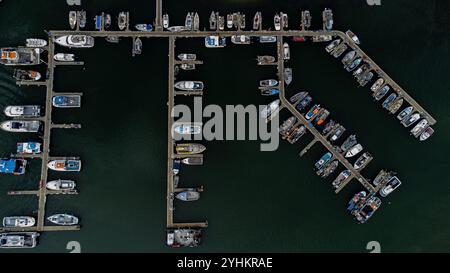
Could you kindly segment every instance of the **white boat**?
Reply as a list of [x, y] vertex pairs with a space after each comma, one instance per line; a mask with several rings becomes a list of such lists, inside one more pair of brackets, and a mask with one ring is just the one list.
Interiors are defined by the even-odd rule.
[[360, 144], [358, 144], [354, 146], [346, 153], [345, 157], [349, 158], [354, 156], [361, 152], [363, 150], [363, 146]]
[[195, 201], [199, 199], [200, 197], [200, 193], [194, 189], [188, 189], [188, 190], [180, 192], [175, 196], [178, 199], [182, 201]]
[[58, 53], [54, 55], [54, 59], [55, 61], [66, 62], [73, 62], [75, 60], [75, 56], [74, 54], [64, 53]]
[[327, 45], [325, 49], [327, 53], [332, 53], [332, 52], [336, 47], [340, 45], [341, 41], [341, 39], [337, 39], [331, 42], [331, 43]]
[[11, 216], [7, 217], [4, 217], [3, 220], [3, 226], [6, 227], [31, 227], [35, 225], [35, 220], [33, 217], [27, 216]]
[[182, 53], [177, 56], [179, 60], [184, 61], [192, 61], [196, 60], [196, 54], [188, 53]]
[[37, 238], [40, 234], [36, 232], [15, 232], [13, 233], [0, 233], [0, 248], [34, 248], [37, 244]]
[[286, 61], [290, 59], [290, 49], [288, 43], [285, 42], [283, 45], [283, 57], [285, 61], [286, 59]]
[[198, 124], [184, 123], [175, 123], [173, 128], [173, 132], [174, 132], [181, 135], [201, 134], [202, 130], [202, 126]]
[[1, 123], [0, 124], [0, 128], [5, 131], [12, 132], [38, 132], [42, 123], [39, 121], [28, 121], [12, 120], [10, 121], [5, 121]]
[[199, 81], [178, 81], [180, 82], [176, 82], [174, 86], [178, 89], [180, 90], [187, 91], [202, 91], [204, 87], [204, 86], [203, 82]]
[[168, 14], [164, 14], [163, 17], [163, 28], [167, 29], [169, 26], [169, 16]]
[[404, 127], [408, 127], [410, 126], [418, 120], [420, 119], [421, 115], [418, 113], [414, 113], [414, 114], [407, 116], [401, 122]]
[[275, 43], [277, 40], [276, 36], [260, 36], [259, 38], [259, 42], [262, 43]]
[[268, 105], [264, 107], [261, 111], [261, 117], [264, 119], [266, 119], [276, 114], [279, 108], [280, 104], [280, 100], [278, 99], [272, 102]]
[[286, 84], [289, 85], [292, 81], [292, 68], [285, 68], [284, 71], [284, 79]]
[[58, 179], [60, 180], [55, 180], [47, 182], [46, 184], [46, 188], [49, 190], [72, 190], [76, 187], [76, 183], [74, 181], [70, 180], [64, 180]]
[[383, 78], [379, 78], [371, 87], [371, 91], [374, 92], [376, 92], [380, 87], [381, 89], [381, 85], [382, 87], [384, 83], [384, 79]]
[[43, 39], [29, 38], [30, 39], [26, 39], [26, 45], [27, 47], [31, 47], [35, 48], [38, 47], [43, 47], [47, 46], [47, 41]]
[[53, 224], [66, 226], [78, 224], [79, 220], [76, 216], [71, 215], [67, 214], [57, 214], [50, 216], [46, 219], [49, 221], [53, 223]]
[[428, 121], [427, 119], [422, 119], [411, 131], [411, 133], [414, 137], [418, 138], [422, 133], [423, 132], [424, 132], [428, 125]]
[[386, 197], [387, 196], [395, 190], [401, 185], [401, 181], [395, 176], [394, 175], [387, 183], [379, 192], [382, 197]]
[[434, 129], [432, 127], [428, 126], [420, 136], [420, 141], [424, 141], [430, 138], [434, 133]]
[[77, 12], [75, 11], [70, 11], [69, 14], [69, 24], [71, 29], [74, 29], [77, 23]]
[[135, 27], [137, 30], [145, 32], [150, 32], [154, 29], [153, 28], [151, 24], [136, 24]]
[[250, 37], [246, 35], [234, 35], [232, 36], [231, 37], [231, 42], [235, 44], [251, 44]]
[[167, 30], [171, 32], [178, 32], [185, 31], [188, 29], [184, 26], [170, 26], [172, 27], [168, 27]]
[[231, 14], [227, 14], [227, 28], [231, 29], [232, 27], [233, 29], [233, 15]]
[[118, 16], [118, 26], [120, 30], [124, 30], [127, 26], [128, 22], [128, 16], [127, 12], [120, 12]]
[[347, 36], [351, 39], [357, 44], [359, 45], [360, 44], [360, 40], [359, 39], [351, 30], [347, 30], [346, 33]]
[[75, 172], [79, 172], [81, 169], [81, 160], [74, 160], [68, 159], [70, 160], [54, 160], [50, 161], [47, 165], [49, 169], [56, 171], [62, 171]]
[[92, 36], [82, 35], [65, 35], [67, 36], [63, 36], [56, 38], [55, 43], [59, 44], [59, 45], [67, 47], [80, 48], [90, 48], [94, 46], [94, 39]]
[[37, 105], [25, 105], [23, 106], [7, 106], [4, 110], [5, 115], [9, 117], [39, 117], [41, 113], [41, 106]]
[[276, 14], [274, 17], [274, 24], [275, 30], [279, 31], [280, 29], [281, 31], [281, 18], [279, 14]]

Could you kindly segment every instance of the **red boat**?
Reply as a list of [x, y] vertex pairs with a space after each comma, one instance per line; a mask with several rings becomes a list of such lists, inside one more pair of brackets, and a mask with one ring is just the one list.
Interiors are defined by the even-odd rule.
[[294, 36], [293, 38], [292, 36], [292, 41], [297, 42], [304, 42], [306, 41], [305, 37], [301, 36]]

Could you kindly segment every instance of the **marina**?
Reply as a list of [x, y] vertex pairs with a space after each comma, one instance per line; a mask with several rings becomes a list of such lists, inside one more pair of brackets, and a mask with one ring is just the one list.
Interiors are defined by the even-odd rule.
[[[126, 15], [126, 27], [121, 31], [107, 31], [101, 26], [98, 31], [88, 31], [80, 30], [78, 22], [75, 30], [55, 30], [49, 31], [49, 37], [46, 49], [48, 53], [48, 76], [45, 82], [29, 82], [18, 81], [17, 85], [25, 85], [46, 86], [46, 94], [45, 113], [40, 117], [36, 119], [44, 123], [42, 150], [39, 154], [25, 155], [29, 158], [42, 158], [41, 176], [38, 190], [20, 191], [9, 191], [9, 195], [35, 195], [39, 196], [37, 226], [18, 229], [8, 227], [0, 228], [1, 232], [34, 231], [38, 232], [79, 230], [78, 219], [73, 226], [48, 226], [44, 223], [46, 218], [45, 209], [47, 196], [54, 194], [77, 194], [74, 189], [51, 191], [45, 186], [48, 181], [49, 162], [56, 160], [78, 160], [78, 157], [54, 157], [50, 156], [49, 148], [52, 129], [65, 128], [80, 128], [79, 124], [52, 124], [52, 107], [56, 107], [54, 97], [59, 96], [78, 96], [78, 101], [73, 105], [80, 106], [81, 93], [62, 93], [53, 91], [54, 69], [56, 65], [77, 65], [82, 66], [83, 62], [73, 62], [55, 61], [55, 43], [65, 46], [69, 45], [58, 38], [77, 35], [86, 38], [86, 47], [94, 46], [93, 39], [110, 37], [123, 38], [129, 38], [133, 40], [133, 54], [140, 54], [140, 50], [135, 50], [135, 43], [137, 39], [153, 38], [167, 38], [169, 51], [168, 62], [169, 66], [168, 91], [167, 174], [167, 243], [170, 247], [176, 244], [184, 246], [177, 237], [177, 232], [186, 233], [181, 237], [194, 236], [195, 240], [188, 242], [185, 246], [197, 246], [197, 240], [202, 229], [208, 226], [208, 221], [174, 223], [174, 193], [184, 192], [187, 188], [176, 188], [176, 181], [178, 176], [174, 174], [174, 159], [201, 158], [203, 164], [203, 154], [179, 154], [174, 152], [177, 144], [172, 137], [172, 129], [175, 122], [171, 114], [175, 104], [175, 96], [180, 95], [203, 95], [203, 88], [186, 88], [182, 90], [176, 90], [176, 82], [175, 69], [177, 65], [190, 64], [200, 65], [204, 62], [200, 60], [183, 60], [177, 59], [176, 45], [176, 38], [192, 38], [216, 36], [223, 38], [242, 37], [241, 41], [247, 41], [244, 37], [261, 36], [276, 36], [277, 59], [267, 63], [277, 66], [279, 101], [278, 108], [288, 109], [296, 118], [300, 126], [315, 137], [299, 155], [304, 155], [312, 146], [319, 142], [332, 154], [333, 161], [342, 165], [351, 173], [340, 185], [336, 190], [338, 194], [354, 177], [366, 189], [369, 194], [375, 194], [390, 181], [375, 186], [360, 174], [371, 159], [364, 162], [358, 169], [346, 159], [344, 155], [336, 150], [328, 137], [334, 130], [329, 131], [325, 136], [309, 123], [321, 112], [311, 112], [310, 116], [306, 117], [298, 111], [295, 104], [286, 99], [285, 84], [291, 81], [285, 76], [292, 77], [292, 71], [286, 74], [285, 61], [296, 57], [291, 55], [287, 58], [285, 42], [287, 38], [299, 36], [319, 40], [326, 36], [330, 36], [341, 39], [348, 47], [356, 52], [372, 70], [383, 76], [385, 83], [389, 85], [425, 119], [429, 125], [434, 125], [437, 121], [411, 97], [359, 48], [354, 38], [350, 38], [346, 33], [332, 29], [332, 15], [331, 11], [324, 12], [324, 30], [312, 31], [308, 30], [310, 21], [305, 17], [302, 24], [302, 30], [284, 30], [287, 23], [287, 16], [280, 16], [280, 30], [263, 30], [260, 24], [256, 24], [253, 30], [245, 30], [245, 25], [239, 19], [236, 30], [184, 30], [180, 32], [163, 31], [162, 1], [156, 0], [156, 6], [157, 10], [154, 28], [150, 31], [136, 31], [128, 29], [129, 21], [129, 14]], [[79, 47], [80, 38], [70, 44]], [[347, 48], [343, 49], [342, 45], [334, 51], [341, 50], [339, 57]], [[328, 168], [329, 173], [335, 171]], [[310, 14], [301, 13], [306, 17]], [[371, 202], [377, 201], [371, 198]]]

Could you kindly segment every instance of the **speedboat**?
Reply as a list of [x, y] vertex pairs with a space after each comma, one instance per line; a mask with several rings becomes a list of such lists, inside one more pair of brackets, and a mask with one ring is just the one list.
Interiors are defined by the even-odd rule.
[[154, 29], [153, 28], [151, 24], [136, 24], [135, 27], [137, 30], [145, 32], [150, 32]]
[[292, 68], [284, 68], [284, 80], [287, 86], [288, 85], [292, 82]]
[[362, 60], [362, 58], [357, 58], [346, 67], [346, 70], [349, 72], [353, 71], [357, 67], [361, 64]]
[[225, 28], [225, 17], [223, 16], [218, 16], [218, 26], [219, 30], [224, 30]]
[[16, 150], [17, 154], [40, 154], [41, 152], [41, 143], [37, 142], [18, 142], [16, 146]]
[[76, 186], [76, 185], [75, 181], [69, 180], [64, 180], [58, 179], [60, 180], [55, 180], [47, 182], [46, 184], [46, 188], [49, 190], [59, 190], [57, 191], [64, 190], [73, 190]]
[[210, 48], [222, 48], [226, 46], [226, 38], [224, 37], [220, 37], [216, 35], [212, 35], [214, 36], [209, 36], [205, 37], [205, 47]]
[[246, 35], [235, 35], [231, 36], [231, 42], [235, 44], [250, 44], [251, 42], [250, 37]]
[[193, 15], [189, 12], [188, 12], [185, 19], [185, 25], [186, 29], [191, 30], [192, 30], [193, 26]]
[[71, 29], [74, 29], [77, 23], [77, 12], [75, 11], [70, 11], [69, 14], [69, 24]]
[[27, 70], [17, 69], [13, 71], [15, 72], [14, 73], [13, 77], [18, 81], [26, 81], [28, 82], [37, 81], [41, 79], [41, 75], [39, 72], [31, 70]]
[[278, 98], [277, 100], [275, 100], [268, 105], [263, 108], [261, 112], [261, 117], [264, 119], [266, 119], [270, 117], [275, 114], [278, 110], [281, 102], [280, 101]]
[[0, 248], [34, 248], [37, 244], [37, 238], [40, 234], [36, 232], [14, 232], [12, 233], [0, 233]]
[[279, 31], [280, 29], [281, 31], [281, 18], [279, 14], [276, 14], [274, 17], [274, 24], [275, 30]]
[[173, 131], [176, 133], [183, 135], [197, 134], [201, 134], [202, 130], [202, 126], [197, 124], [185, 123], [176, 123], [175, 125], [174, 123]]
[[388, 109], [388, 110], [391, 114], [395, 114], [401, 107], [403, 105], [404, 99], [400, 97], [397, 97], [397, 98], [391, 105]]
[[1, 123], [0, 124], [0, 128], [3, 130], [10, 132], [38, 132], [41, 126], [41, 122], [39, 121], [23, 120], [25, 121], [16, 120], [13, 120], [9, 121], [5, 121]]
[[120, 30], [124, 30], [127, 26], [128, 22], [128, 17], [126, 12], [120, 12], [118, 18], [118, 26]]
[[105, 30], [108, 30], [110, 28], [112, 21], [111, 15], [109, 14], [105, 14], [104, 17], [104, 26]]
[[388, 96], [384, 102], [382, 103], [382, 107], [386, 109], [390, 109], [389, 108], [397, 97], [397, 94], [396, 93], [392, 93], [392, 94]]
[[381, 100], [389, 91], [390, 90], [390, 86], [388, 85], [386, 85], [373, 94], [373, 96], [375, 99], [377, 101]]
[[395, 190], [401, 185], [401, 181], [395, 176], [389, 180], [385, 186], [381, 188], [380, 192], [379, 192], [382, 197], [386, 197], [387, 196]]
[[333, 13], [331, 9], [325, 8], [322, 14], [323, 18], [323, 20], [324, 26], [326, 30], [332, 30], [334, 22], [333, 17]]
[[321, 109], [321, 108], [320, 104], [317, 104], [315, 105], [309, 110], [305, 116], [306, 119], [309, 120], [318, 113]]
[[217, 28], [217, 17], [215, 12], [213, 10], [210, 15], [209, 21], [210, 25], [210, 29], [212, 30], [216, 30]]
[[259, 36], [259, 42], [262, 43], [275, 43], [277, 40], [276, 36]]
[[257, 11], [255, 15], [253, 21], [253, 30], [259, 30], [260, 28], [262, 23], [262, 19], [261, 12]]
[[198, 143], [177, 143], [175, 148], [178, 155], [186, 155], [199, 154], [205, 151], [206, 149], [207, 148], [203, 145]]
[[420, 136], [420, 141], [424, 141], [431, 137], [434, 133], [434, 129], [432, 127], [428, 126]]
[[171, 32], [178, 32], [185, 31], [187, 30], [185, 26], [170, 26], [172, 27], [168, 27], [167, 30]]
[[142, 49], [143, 45], [142, 41], [139, 37], [135, 37], [137, 38], [133, 39], [132, 54], [133, 58], [136, 55], [140, 55], [142, 53]]
[[73, 62], [75, 60], [75, 56], [74, 54], [64, 53], [58, 53], [54, 55], [54, 60], [62, 62]]
[[364, 166], [364, 165], [368, 163], [368, 161], [372, 159], [373, 158], [371, 154], [367, 152], [366, 152], [358, 158], [354, 164], [354, 168], [357, 170], [358, 170]]
[[261, 89], [260, 93], [262, 94], [260, 95], [266, 96], [270, 96], [279, 94], [279, 89], [275, 88], [264, 88], [262, 89]]
[[371, 91], [374, 92], [378, 90], [384, 83], [384, 78], [379, 78], [371, 87]]
[[287, 61], [288, 60], [290, 59], [290, 49], [288, 43], [285, 42], [283, 45], [283, 59]]
[[358, 45], [360, 44], [360, 40], [359, 39], [351, 30], [347, 30], [346, 33], [347, 36], [354, 42]]
[[21, 175], [25, 173], [26, 166], [27, 164], [27, 160], [23, 159], [0, 159], [0, 173], [11, 174], [17, 175]]
[[54, 107], [63, 108], [76, 108], [81, 107], [81, 96], [79, 95], [57, 95], [59, 96], [54, 96], [52, 99], [52, 104]]
[[31, 227], [35, 225], [35, 220], [33, 217], [27, 216], [11, 216], [7, 217], [4, 217], [3, 220], [3, 226], [6, 227]]
[[278, 85], [278, 81], [274, 79], [268, 79], [266, 80], [261, 80], [259, 83], [260, 86], [263, 87], [273, 87]]
[[356, 135], [350, 135], [344, 142], [340, 147], [343, 152], [347, 152], [350, 148], [357, 144]]
[[25, 105], [23, 106], [7, 106], [4, 110], [4, 114], [9, 117], [25, 117], [30, 118], [39, 117], [41, 114], [41, 106], [37, 105]]
[[203, 165], [203, 158], [201, 157], [186, 157], [188, 158], [184, 158], [180, 161], [184, 164], [187, 165]]
[[79, 10], [79, 26], [82, 30], [86, 25], [87, 19], [87, 14], [85, 10], [81, 10], [80, 12]]
[[70, 160], [54, 160], [50, 161], [47, 165], [49, 169], [56, 171], [78, 172], [81, 170], [81, 160], [72, 160], [68, 159]]
[[167, 29], [169, 26], [169, 16], [168, 14], [164, 14], [163, 17], [163, 28]]
[[196, 54], [187, 53], [183, 53], [178, 55], [178, 59], [182, 61], [192, 61], [196, 60]]
[[195, 201], [199, 199], [200, 197], [200, 193], [197, 191], [193, 189], [189, 189], [191, 190], [186, 190], [178, 193], [175, 197], [180, 200], [183, 201]]
[[354, 156], [358, 154], [363, 150], [363, 146], [361, 144], [357, 144], [351, 148], [346, 154], [345, 157], [349, 158]]
[[284, 13], [281, 13], [281, 16], [282, 28], [288, 28], [288, 15]]
[[295, 36], [290, 39], [294, 42], [306, 42], [306, 38], [303, 36]]
[[418, 138], [427, 127], [428, 125], [428, 121], [427, 119], [423, 119], [411, 130], [411, 134], [416, 138]]
[[178, 81], [180, 82], [176, 82], [174, 86], [178, 89], [180, 90], [187, 91], [202, 91], [204, 87], [204, 86], [203, 82], [199, 81]]
[[62, 46], [73, 48], [92, 48], [94, 45], [94, 39], [92, 36], [82, 35], [66, 35], [68, 36], [64, 36], [58, 37], [54, 42]]
[[34, 47], [34, 48], [38, 47], [43, 47], [47, 46], [47, 41], [43, 39], [29, 38], [30, 39], [26, 39], [26, 47]]
[[404, 118], [401, 123], [402, 123], [404, 127], [408, 127], [410, 126], [418, 120], [420, 119], [421, 115], [418, 113], [414, 113]]
[[343, 63], [345, 67], [348, 66], [355, 57], [356, 55], [356, 51], [353, 50], [353, 51], [348, 52], [343, 58], [341, 62]]
[[76, 216], [71, 215], [67, 214], [57, 214], [47, 217], [47, 220], [54, 224], [58, 225], [67, 226], [74, 225], [78, 224], [79, 220]]
[[414, 109], [413, 110], [413, 106], [410, 106], [404, 109], [397, 115], [397, 119], [401, 121], [402, 120], [406, 117], [410, 115]]
[[233, 15], [231, 14], [227, 14], [227, 28], [231, 29], [232, 27], [233, 29]]

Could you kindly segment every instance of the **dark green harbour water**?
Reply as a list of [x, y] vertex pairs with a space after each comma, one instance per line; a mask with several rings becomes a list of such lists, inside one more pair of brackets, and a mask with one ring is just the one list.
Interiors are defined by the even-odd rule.
[[[291, 44], [291, 65], [294, 70], [294, 82], [287, 88], [288, 94], [307, 89], [315, 100], [332, 111], [333, 118], [346, 126], [376, 158], [362, 173], [372, 179], [381, 168], [396, 170], [403, 183], [401, 188], [383, 201], [382, 207], [366, 225], [358, 225], [345, 210], [346, 201], [362, 187], [354, 180], [338, 196], [331, 190], [330, 179], [324, 182], [314, 174], [313, 165], [326, 149], [317, 144], [301, 159], [296, 155], [311, 138], [305, 137], [294, 147], [283, 141], [276, 152], [259, 152], [260, 141], [208, 141], [204, 166], [182, 168], [180, 186], [204, 185], [205, 191], [200, 201], [187, 204], [176, 203], [175, 221], [209, 220], [201, 248], [172, 250], [165, 246], [167, 94], [167, 39], [145, 39], [143, 55], [131, 58], [131, 40], [122, 39], [118, 46], [97, 38], [94, 50], [72, 50], [85, 63], [85, 67], [57, 67], [56, 72], [55, 91], [84, 91], [83, 108], [76, 110], [54, 110], [53, 121], [83, 123], [81, 130], [53, 130], [50, 155], [81, 156], [84, 168], [80, 174], [50, 174], [50, 178], [74, 178], [81, 194], [74, 196], [48, 196], [47, 213], [70, 212], [81, 216], [82, 229], [78, 232], [41, 233], [39, 247], [30, 252], [66, 252], [67, 241], [79, 241], [83, 252], [365, 252], [368, 241], [379, 241], [383, 252], [450, 252], [450, 180], [446, 172], [450, 142], [449, 64], [450, 4], [446, 1], [383, 1], [381, 7], [370, 7], [362, 0], [340, 1], [265, 1], [247, 0], [184, 1], [166, 0], [163, 11], [169, 13], [172, 25], [182, 24], [187, 11], [199, 11], [203, 28], [212, 9], [224, 13], [240, 10], [248, 14], [247, 26], [257, 9], [263, 12], [265, 29], [269, 27], [275, 12], [284, 11], [290, 15], [290, 26], [298, 28], [301, 9], [311, 9], [315, 28], [320, 28], [322, 8], [331, 7], [335, 15], [335, 29], [352, 29], [362, 41], [361, 47], [413, 97], [438, 120], [435, 136], [426, 143], [418, 143], [396, 120], [373, 102], [368, 88], [358, 88], [352, 77], [343, 70], [340, 63], [325, 53], [322, 44]], [[182, 72], [178, 77], [203, 80], [207, 84], [202, 104], [236, 105], [265, 104], [272, 100], [261, 96], [256, 89], [257, 80], [274, 76], [274, 68], [256, 67], [255, 55], [275, 52], [275, 45], [228, 46], [223, 49], [205, 49], [202, 39], [179, 39], [176, 52], [195, 52], [204, 63], [194, 72]], [[43, 30], [68, 29], [67, 16], [70, 7], [63, 1], [4, 0], [0, 5], [0, 47], [23, 44], [27, 37], [45, 37]], [[40, 161], [32, 161], [25, 176], [0, 176], [0, 217], [23, 214], [36, 215], [37, 197], [6, 196], [7, 190], [36, 189], [39, 179]], [[155, 14], [153, 1], [140, 1], [97, 0], [83, 3], [89, 18], [104, 11], [115, 15], [122, 10], [130, 10], [132, 23], [151, 22]], [[13, 104], [44, 104], [44, 88], [17, 87], [11, 76], [13, 69], [0, 65], [0, 108]], [[18, 135], [0, 132], [0, 153], [5, 156], [14, 151], [16, 141], [39, 139], [34, 135]], [[192, 98], [176, 98], [177, 103], [190, 103]], [[93, 29], [93, 20], [89, 20], [88, 28]]]

